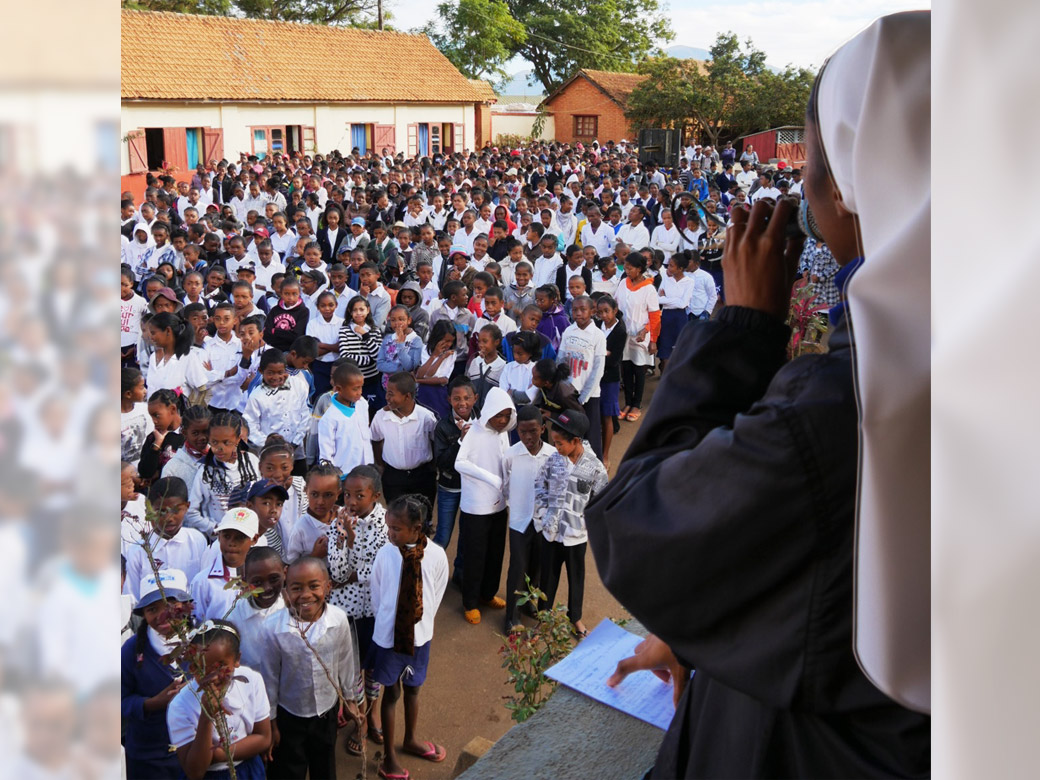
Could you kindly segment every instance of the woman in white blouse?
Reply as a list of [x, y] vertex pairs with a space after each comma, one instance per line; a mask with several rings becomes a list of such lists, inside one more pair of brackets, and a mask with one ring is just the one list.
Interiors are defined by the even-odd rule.
[[661, 250], [664, 254], [664, 260], [666, 264], [673, 254], [681, 250], [683, 241], [679, 230], [674, 224], [671, 209], [664, 209], [661, 213], [662, 224], [656, 227], [651, 235], [650, 247], [655, 250]]

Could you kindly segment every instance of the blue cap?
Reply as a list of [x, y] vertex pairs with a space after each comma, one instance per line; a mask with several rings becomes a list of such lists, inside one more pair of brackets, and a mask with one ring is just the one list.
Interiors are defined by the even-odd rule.
[[285, 487], [267, 478], [263, 478], [251, 484], [248, 491], [247, 500], [251, 500], [257, 497], [273, 493], [281, 497], [283, 501], [288, 500], [289, 496], [288, 492]]
[[351, 222], [352, 225], [359, 225], [363, 227], [365, 224], [364, 218], [360, 217], [354, 217]]

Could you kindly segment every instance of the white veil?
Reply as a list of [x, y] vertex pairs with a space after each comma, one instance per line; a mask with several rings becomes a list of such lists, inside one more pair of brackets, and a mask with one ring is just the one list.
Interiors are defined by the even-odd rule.
[[864, 672], [875, 685], [898, 702], [921, 712], [930, 708], [930, 13], [921, 11], [884, 16], [838, 50], [824, 66], [817, 89], [818, 132], [835, 183], [847, 208], [858, 215], [864, 262], [848, 285], [848, 307], [855, 336], [855, 368], [861, 425], [855, 583], [855, 653]]

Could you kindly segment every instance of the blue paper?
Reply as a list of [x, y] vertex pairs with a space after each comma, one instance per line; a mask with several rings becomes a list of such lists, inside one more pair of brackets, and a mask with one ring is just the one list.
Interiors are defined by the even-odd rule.
[[666, 731], [674, 715], [673, 684], [664, 682], [649, 671], [633, 672], [613, 689], [605, 683], [614, 672], [619, 661], [632, 655], [636, 646], [643, 638], [624, 629], [606, 618], [562, 660], [546, 671], [547, 676], [580, 693]]

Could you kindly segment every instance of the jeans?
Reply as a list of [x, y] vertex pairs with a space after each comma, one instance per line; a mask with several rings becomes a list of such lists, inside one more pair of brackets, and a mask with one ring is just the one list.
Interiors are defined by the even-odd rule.
[[[434, 542], [446, 550], [451, 540], [461, 499], [461, 491], [451, 492], [438, 485], [437, 490], [437, 524], [433, 538]], [[454, 571], [460, 572], [463, 566], [462, 545], [458, 544], [453, 567]]]

